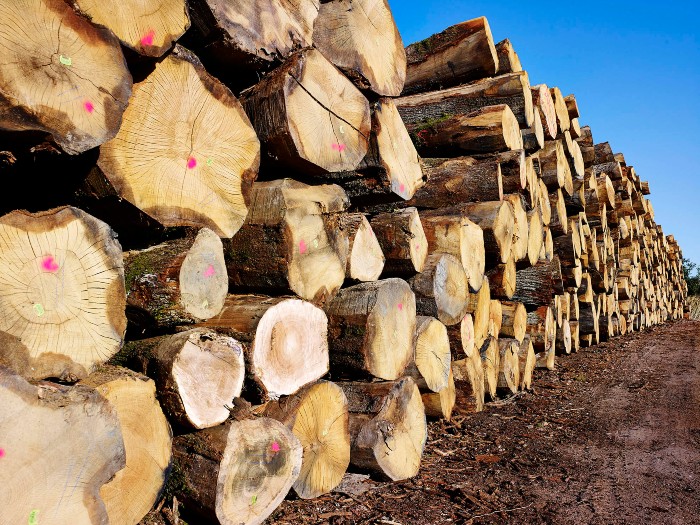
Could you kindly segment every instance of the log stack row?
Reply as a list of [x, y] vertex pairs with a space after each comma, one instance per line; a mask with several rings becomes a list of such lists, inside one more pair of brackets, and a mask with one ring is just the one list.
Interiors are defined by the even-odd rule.
[[225, 524], [262, 523], [292, 489], [301, 498], [315, 498], [336, 488], [349, 468], [393, 481], [416, 475], [427, 436], [426, 418], [450, 418], [453, 410], [481, 411], [487, 399], [530, 388], [535, 367], [554, 368], [556, 355], [683, 316], [686, 300], [679, 245], [655, 223], [647, 185], [607, 143], [595, 144], [590, 128], [580, 126], [577, 100], [543, 84], [532, 87], [509, 40], [495, 44], [485, 17], [460, 24], [404, 49], [386, 0], [303, 0], [292, 5], [258, 0], [235, 6], [218, 0], [160, 1], [146, 9], [136, 0], [109, 7], [94, 1], [28, 0], [22, 4], [1, 0], [0, 169], [11, 190], [0, 198], [0, 257], [7, 271], [0, 277], [0, 481], [9, 496], [0, 510], [1, 523], [135, 523], [178, 516]]

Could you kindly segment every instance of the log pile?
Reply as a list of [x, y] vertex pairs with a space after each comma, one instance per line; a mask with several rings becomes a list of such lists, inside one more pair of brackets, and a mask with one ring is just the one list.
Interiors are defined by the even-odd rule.
[[544, 84], [532, 85], [509, 39], [495, 44], [485, 17], [464, 22], [404, 49], [386, 0], [261, 2], [235, 7], [219, 0], [159, 1], [153, 10], [131, 0], [111, 11], [95, 0], [0, 2], [0, 171], [13, 190], [0, 199], [0, 259], [7, 269], [0, 280], [0, 484], [9, 496], [0, 510], [0, 523], [138, 523], [157, 505], [151, 517], [169, 507], [195, 522], [261, 524], [292, 489], [301, 498], [316, 498], [336, 488], [349, 468], [396, 481], [416, 475], [427, 436], [427, 419], [482, 410], [486, 401], [531, 387], [535, 368], [553, 368], [559, 355], [688, 315], [680, 247], [655, 221], [647, 184], [607, 142], [595, 143], [574, 98]]

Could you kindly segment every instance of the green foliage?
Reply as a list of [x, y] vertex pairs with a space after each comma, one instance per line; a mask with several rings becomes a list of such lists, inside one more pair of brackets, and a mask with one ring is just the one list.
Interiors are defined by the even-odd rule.
[[700, 295], [700, 270], [697, 265], [688, 259], [683, 258], [683, 269], [684, 277], [688, 286], [688, 295]]

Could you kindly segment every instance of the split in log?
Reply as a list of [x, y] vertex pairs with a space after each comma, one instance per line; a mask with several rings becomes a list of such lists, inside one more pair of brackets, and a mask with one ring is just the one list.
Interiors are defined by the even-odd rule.
[[142, 328], [171, 328], [178, 325], [193, 323], [216, 315], [222, 310], [228, 289], [228, 279], [221, 239], [212, 231], [205, 227], [194, 236], [169, 242], [140, 251], [125, 252], [124, 256], [127, 296], [127, 316], [130, 322]]
[[344, 232], [334, 224], [328, 222], [333, 215], [345, 210], [349, 204], [347, 197], [341, 188], [335, 185], [309, 186], [290, 179], [256, 183], [253, 187], [250, 211], [242, 228], [233, 238], [224, 242], [224, 247], [230, 285], [242, 291], [263, 291], [277, 293], [291, 291], [303, 298], [320, 303], [332, 298], [341, 286], [345, 278], [347, 259], [347, 247], [343, 238]]
[[529, 128], [533, 124], [534, 114], [528, 74], [523, 71], [490, 78], [486, 78], [472, 83], [443, 90], [406, 96], [395, 101], [402, 118], [410, 130], [451, 117], [455, 117], [472, 113], [489, 106], [508, 105], [521, 128]]
[[303, 448], [303, 456], [300, 473], [293, 485], [296, 494], [303, 499], [316, 498], [331, 491], [340, 483], [350, 462], [350, 437], [348, 425], [348, 403], [343, 390], [335, 384], [327, 381], [320, 381], [301, 390], [294, 395], [270, 402], [264, 407], [263, 414], [284, 423], [299, 440]]
[[339, 226], [345, 233], [341, 238], [346, 238], [348, 244], [346, 269], [345, 278], [353, 281], [367, 282], [377, 280], [381, 274], [385, 263], [385, 257], [369, 222], [363, 214], [357, 213], [349, 213], [340, 215]]
[[428, 243], [428, 252], [432, 254], [437, 253], [443, 253], [452, 255], [460, 260], [468, 279], [470, 291], [478, 291], [482, 285], [485, 265], [484, 234], [482, 229], [463, 214], [449, 210], [438, 209], [433, 211], [425, 211], [420, 213], [421, 221]]
[[531, 90], [534, 106], [540, 108], [543, 130], [547, 139], [555, 139], [559, 132], [557, 122], [557, 116], [554, 101], [548, 87], [544, 83], [536, 86], [532, 86]]
[[394, 278], [368, 283], [362, 283], [342, 290], [326, 307], [329, 324], [329, 341], [330, 357], [336, 373], [346, 378], [372, 376], [380, 379], [393, 380], [399, 378], [412, 357], [416, 315], [416, 306], [415, 297], [408, 284], [400, 279]]
[[111, 139], [118, 131], [131, 93], [132, 79], [117, 39], [108, 29], [94, 25], [76, 13], [67, 3], [50, 0], [28, 0], [21, 2], [4, 2], [0, 7], [0, 61], [3, 65], [0, 77], [0, 128], [12, 131], [24, 131], [35, 130], [49, 133], [60, 147], [69, 154], [79, 154], [96, 147]]
[[508, 390], [514, 394], [518, 391], [520, 384], [520, 368], [519, 353], [520, 343], [514, 339], [505, 338], [498, 340], [499, 353], [498, 388]]
[[360, 89], [369, 90], [384, 96], [399, 96], [403, 90], [406, 74], [406, 56], [401, 37], [395, 23], [387, 0], [357, 0], [350, 2], [343, 0], [333, 0], [321, 4], [314, 27], [313, 38], [314, 45], [329, 60], [346, 74]]
[[259, 391], [255, 392], [262, 400], [293, 394], [301, 387], [320, 378], [327, 373], [329, 366], [327, 335], [328, 331], [328, 321], [323, 311], [310, 303], [294, 298], [271, 298], [249, 295], [230, 295], [219, 315], [196, 326], [213, 329], [231, 336], [247, 344], [245, 349], [246, 357], [246, 373], [251, 377]]
[[21, 524], [29, 522], [33, 525], [46, 522], [80, 524], [109, 523], [109, 517], [99, 490], [125, 467], [126, 461], [125, 448], [117, 414], [108, 401], [93, 389], [79, 385], [71, 388], [45, 383], [35, 386], [0, 366], [0, 433], [2, 437], [2, 468], [0, 472], [4, 503], [0, 506], [0, 522], [6, 524]]
[[412, 278], [409, 282], [416, 298], [416, 310], [419, 315], [435, 317], [447, 326], [459, 324], [466, 313], [469, 296], [469, 284], [467, 276], [462, 265], [458, 259], [452, 255], [444, 253], [436, 252], [428, 257], [423, 271]]
[[355, 466], [393, 481], [397, 481], [414, 477], [418, 472], [423, 451], [427, 440], [427, 426], [424, 408], [419, 391], [413, 379], [407, 377], [393, 382], [371, 383], [340, 383], [347, 397], [350, 416], [351, 451], [351, 463]]
[[275, 70], [242, 97], [242, 102], [263, 145], [263, 161], [293, 169], [308, 176], [333, 172], [351, 171], [357, 168], [367, 153], [371, 126], [369, 102], [318, 50], [308, 49], [294, 54], [283, 66]]
[[433, 209], [451, 206], [456, 202], [497, 201], [503, 199], [503, 181], [500, 163], [495, 160], [482, 160], [469, 157], [459, 157], [455, 158], [423, 158], [423, 173], [426, 178], [426, 182], [406, 204], [410, 206]]
[[497, 75], [502, 75], [504, 74], [518, 72], [523, 70], [521, 64], [520, 60], [509, 39], [506, 39], [496, 44], [496, 49], [498, 57], [498, 64]]
[[129, 0], [111, 4], [104, 3], [99, 0], [74, 0], [76, 7], [83, 14], [94, 24], [106, 27], [111, 30], [124, 45], [140, 54], [152, 57], [159, 57], [165, 54], [190, 26], [187, 4], [185, 0], [159, 0], [155, 2], [145, 3], [139, 0]]
[[227, 525], [260, 525], [277, 508], [299, 476], [302, 463], [302, 445], [294, 434], [283, 424], [275, 420], [263, 417], [254, 419], [230, 420], [223, 425], [176, 437], [173, 441], [173, 452], [175, 463], [173, 490], [177, 498], [195, 519], [205, 519]]
[[417, 150], [421, 155], [434, 157], [492, 153], [523, 149], [523, 143], [518, 123], [509, 106], [505, 105], [494, 105], [485, 107], [468, 114], [446, 118], [435, 123], [429, 122], [421, 126], [409, 128]]
[[[205, 329], [197, 328], [159, 339], [152, 351], [153, 358], [149, 363], [149, 373], [156, 381], [160, 403], [169, 419], [181, 428], [198, 429], [208, 428], [221, 424], [228, 418], [233, 399], [240, 396], [244, 385], [245, 373], [244, 350], [241, 344], [233, 338]], [[132, 345], [139, 342], [126, 343]]]
[[[411, 377], [415, 380], [422, 392], [426, 389], [432, 392], [439, 392], [448, 387], [448, 382], [451, 369], [451, 356], [449, 336], [445, 325], [433, 317], [423, 316], [418, 316], [416, 322], [416, 331], [414, 337], [414, 358], [405, 371], [404, 375]], [[423, 388], [420, 382], [424, 383]]]
[[527, 323], [527, 311], [522, 303], [506, 301], [501, 301], [502, 320], [499, 335], [503, 337], [513, 338], [520, 342], [523, 341], [526, 335]]
[[0, 262], [12, 271], [4, 272], [0, 280], [0, 329], [10, 335], [0, 349], [0, 363], [30, 379], [57, 378], [67, 382], [74, 382], [87, 376], [94, 367], [104, 363], [121, 348], [126, 327], [124, 276], [121, 248], [109, 226], [76, 208], [65, 207], [33, 214], [17, 210], [0, 218], [0, 237], [3, 241], [0, 251]]
[[152, 508], [161, 492], [171, 465], [172, 445], [172, 435], [170, 427], [156, 398], [156, 384], [146, 377], [118, 367], [102, 367], [79, 384], [95, 389], [107, 400], [116, 411], [123, 440], [127, 464], [107, 483], [100, 488], [100, 495], [104, 502], [110, 525], [132, 525], [139, 522]]
[[422, 41], [410, 45], [406, 48], [407, 68], [404, 95], [463, 83], [472, 80], [495, 75], [498, 69], [498, 57], [489, 25], [485, 17], [480, 17], [451, 27]]
[[428, 251], [428, 244], [418, 212], [416, 208], [409, 207], [405, 209], [391, 213], [382, 213], [372, 218], [370, 222], [373, 231], [385, 257], [385, 262], [382, 277], [409, 277], [423, 270]]
[[250, 186], [257, 176], [260, 157], [259, 141], [241, 105], [228, 88], [206, 72], [196, 56], [179, 46], [155, 67], [155, 71], [142, 82], [136, 85], [117, 136], [101, 147], [98, 167], [120, 196], [165, 226], [209, 227], [220, 237], [232, 237], [238, 230], [246, 217]]
[[291, 4], [277, 1], [257, 0], [233, 4], [224, 0], [188, 0], [193, 24], [187, 41], [207, 63], [207, 67], [238, 87], [250, 87], [259, 77], [258, 71], [264, 72], [277, 66], [296, 50], [310, 46], [312, 42], [314, 23], [318, 15], [319, 5], [318, 0], [301, 0]]

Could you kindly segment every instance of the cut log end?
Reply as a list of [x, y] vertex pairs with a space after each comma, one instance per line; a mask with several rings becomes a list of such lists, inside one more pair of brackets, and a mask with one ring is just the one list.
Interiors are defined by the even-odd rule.
[[120, 195], [165, 226], [185, 226], [208, 227], [221, 237], [231, 237], [238, 231], [247, 213], [247, 200], [251, 185], [257, 176], [260, 154], [259, 141], [240, 103], [226, 87], [207, 73], [197, 58], [184, 48], [177, 46], [174, 52], [156, 66], [155, 71], [143, 82], [136, 86], [118, 135], [101, 148], [98, 165]]
[[27, 377], [38, 379], [54, 377], [73, 382], [86, 376], [95, 366], [104, 363], [120, 349], [126, 329], [124, 275], [121, 248], [109, 226], [78, 209], [67, 207], [34, 214], [16, 211], [0, 218], [0, 232], [3, 238], [0, 260], [7, 268], [17, 268], [16, 272], [6, 272], [0, 280], [0, 329], [17, 338], [0, 356], [4, 363]]
[[433, 392], [439, 392], [447, 387], [451, 368], [451, 357], [449, 340], [446, 327], [434, 317], [418, 316], [416, 323], [416, 333], [414, 341], [414, 360], [416, 369], [419, 373], [419, 377], [412, 376], [416, 379], [422, 378], [425, 382], [427, 388]]

